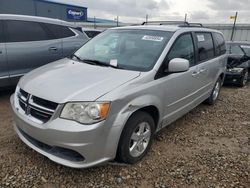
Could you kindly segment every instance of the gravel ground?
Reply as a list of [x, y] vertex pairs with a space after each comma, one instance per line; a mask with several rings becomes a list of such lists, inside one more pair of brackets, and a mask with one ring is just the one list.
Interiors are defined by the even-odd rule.
[[156, 137], [151, 150], [144, 160], [137, 164], [132, 166], [122, 165], [108, 165], [87, 169], [71, 169], [57, 164], [38, 154], [21, 142], [12, 129], [12, 119], [9, 104], [9, 99], [11, 91], [0, 93], [0, 183], [0, 187], [47, 187], [51, 188], [58, 187], [134, 187], [142, 188], [151, 187], [171, 188], [178, 187], [203, 187], [216, 188], [241, 187], [250, 188], [250, 84], [244, 88], [229, 87], [223, 88], [221, 95], [217, 104], [213, 106], [201, 105], [173, 124], [161, 131]]

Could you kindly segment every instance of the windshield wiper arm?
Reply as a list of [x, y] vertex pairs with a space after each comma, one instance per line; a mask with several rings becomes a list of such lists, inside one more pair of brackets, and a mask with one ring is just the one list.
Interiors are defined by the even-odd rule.
[[124, 69], [122, 68], [117, 65], [117, 66], [109, 64], [109, 63], [104, 62], [96, 60], [88, 59], [82, 59], [76, 55], [74, 53], [73, 55], [72, 53], [71, 58], [74, 57], [79, 61], [89, 64], [93, 65], [97, 65], [110, 67], [118, 69]]
[[74, 54], [73, 55], [72, 53], [71, 58], [75, 57], [78, 61], [82, 62], [93, 65], [96, 65], [96, 63], [89, 61], [84, 60], [82, 59], [78, 56]]
[[74, 56], [77, 60], [82, 61], [82, 59], [81, 58], [74, 54], [73, 54], [69, 57], [73, 58]]
[[95, 63], [96, 64], [103, 66], [111, 67], [117, 69], [124, 69], [118, 65], [117, 66], [110, 64], [109, 63], [96, 60], [87, 59], [83, 59], [82, 61]]
[[105, 66], [109, 66], [110, 65], [106, 63], [101, 61], [89, 59], [82, 59], [83, 62], [91, 63], [97, 65]]

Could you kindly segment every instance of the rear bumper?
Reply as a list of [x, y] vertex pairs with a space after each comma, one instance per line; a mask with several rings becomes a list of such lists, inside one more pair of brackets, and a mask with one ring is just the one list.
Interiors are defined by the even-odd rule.
[[42, 125], [34, 123], [24, 116], [25, 115], [20, 114], [14, 104], [14, 94], [11, 98], [11, 104], [14, 120], [14, 128], [21, 140], [31, 148], [55, 162], [69, 167], [78, 168], [87, 168], [112, 160], [115, 156], [116, 152], [116, 148], [113, 144], [117, 142], [116, 140], [110, 143], [110, 135], [117, 135], [119, 132], [119, 127], [111, 126], [107, 126], [104, 121], [90, 126], [82, 125], [72, 121], [65, 120], [58, 118]]

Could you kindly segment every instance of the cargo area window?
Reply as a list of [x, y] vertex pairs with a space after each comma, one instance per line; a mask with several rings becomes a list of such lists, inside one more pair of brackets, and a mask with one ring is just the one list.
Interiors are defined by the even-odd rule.
[[205, 61], [210, 59], [214, 58], [215, 54], [214, 53], [214, 47], [213, 43], [212, 34], [210, 33], [205, 33], [201, 32], [199, 33], [195, 33], [196, 39], [197, 37], [198, 53], [198, 58], [199, 62]]
[[35, 22], [28, 21], [10, 20], [6, 20], [6, 24], [7, 38], [7, 42], [21, 42], [36, 41], [49, 40], [49, 38], [46, 32], [39, 23]]

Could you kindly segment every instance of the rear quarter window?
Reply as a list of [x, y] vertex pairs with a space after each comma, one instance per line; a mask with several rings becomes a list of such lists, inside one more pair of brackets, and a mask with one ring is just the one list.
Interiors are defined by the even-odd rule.
[[69, 27], [65, 26], [58, 25], [54, 24], [44, 24], [45, 26], [49, 31], [52, 35], [51, 37], [54, 39], [66, 38], [70, 37], [75, 36], [75, 34]]
[[215, 54], [214, 53], [214, 47], [212, 35], [211, 33], [199, 32], [200, 33], [195, 33], [197, 39], [198, 53], [198, 58], [199, 62], [205, 61], [210, 59], [214, 58]]

